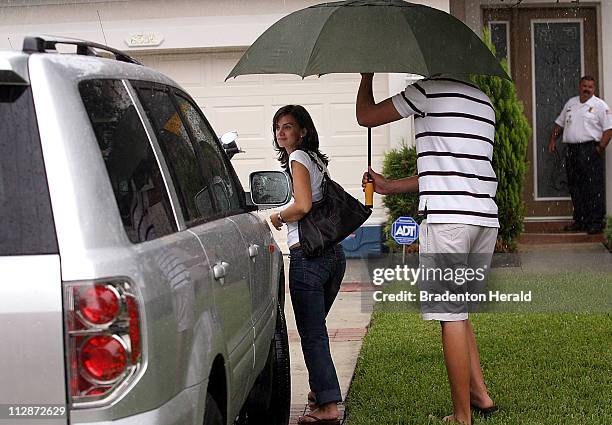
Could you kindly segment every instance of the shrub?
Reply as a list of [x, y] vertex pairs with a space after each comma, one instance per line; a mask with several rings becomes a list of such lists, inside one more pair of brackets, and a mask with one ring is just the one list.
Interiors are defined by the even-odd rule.
[[[472, 76], [472, 81], [489, 97], [493, 104], [496, 116], [496, 128], [493, 159], [493, 165], [498, 181], [496, 200], [500, 225], [498, 237], [497, 251], [515, 251], [518, 238], [522, 231], [525, 208], [523, 201], [524, 178], [527, 168], [526, 160], [528, 141], [532, 131], [524, 114], [522, 105], [518, 99], [514, 83], [508, 80], [497, 77], [487, 76]], [[494, 54], [495, 50], [491, 43], [486, 30], [484, 40]], [[507, 62], [503, 59], [502, 66], [508, 73]]]
[[[384, 227], [384, 233], [386, 237], [385, 245], [393, 251], [402, 249], [394, 240], [391, 236], [391, 225], [399, 216], [412, 216], [419, 224], [423, 218], [418, 216], [418, 193], [403, 193], [401, 194], [385, 195], [383, 202], [388, 211], [387, 220]], [[417, 174], [416, 162], [417, 158], [416, 149], [414, 146], [407, 146], [404, 142], [401, 147], [387, 152], [384, 157], [382, 173], [385, 178], [390, 179], [399, 179]], [[415, 244], [411, 246], [419, 246]]]
[[606, 226], [604, 230], [604, 233], [605, 243], [610, 251], [612, 251], [612, 216], [607, 216], [606, 219]]

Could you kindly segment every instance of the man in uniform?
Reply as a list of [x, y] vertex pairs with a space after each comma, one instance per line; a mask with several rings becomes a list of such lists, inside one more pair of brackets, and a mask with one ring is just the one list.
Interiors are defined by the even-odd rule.
[[573, 223], [564, 229], [571, 231], [586, 231], [590, 234], [601, 233], [605, 214], [604, 195], [605, 186], [604, 169], [604, 152], [612, 136], [612, 113], [606, 103], [594, 95], [595, 89], [595, 82], [593, 77], [585, 76], [580, 79], [579, 90], [579, 95], [570, 99], [565, 105], [554, 125], [548, 147], [549, 152], [554, 153], [556, 149], [556, 142], [562, 132], [563, 136], [562, 142], [567, 144], [567, 153], [566, 157], [568, 184], [574, 210], [573, 215]]

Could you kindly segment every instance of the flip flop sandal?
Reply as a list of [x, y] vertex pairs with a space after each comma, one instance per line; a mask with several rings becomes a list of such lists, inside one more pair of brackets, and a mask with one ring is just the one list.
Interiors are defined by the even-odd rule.
[[315, 416], [311, 414], [307, 414], [301, 417], [303, 418], [307, 418], [314, 419], [314, 421], [300, 421], [299, 418], [297, 424], [304, 424], [325, 425], [340, 425], [341, 423], [339, 418], [333, 419], [322, 419]]
[[471, 404], [472, 409], [478, 413], [484, 416], [487, 416], [499, 410], [499, 407], [495, 404], [489, 407], [485, 408], [478, 407], [477, 405], [473, 404]]

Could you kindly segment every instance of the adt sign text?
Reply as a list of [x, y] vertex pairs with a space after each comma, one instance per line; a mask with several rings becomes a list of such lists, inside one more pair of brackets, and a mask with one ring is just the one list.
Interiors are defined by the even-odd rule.
[[399, 217], [392, 225], [392, 236], [397, 243], [404, 245], [409, 245], [413, 243], [418, 239], [419, 233], [419, 229], [417, 224], [412, 217]]

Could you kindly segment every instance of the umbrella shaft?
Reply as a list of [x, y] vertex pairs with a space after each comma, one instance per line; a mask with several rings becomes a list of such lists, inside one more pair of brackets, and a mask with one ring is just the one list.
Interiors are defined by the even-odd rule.
[[372, 128], [368, 127], [368, 167], [372, 166], [371, 165], [371, 142], [372, 144], [371, 135], [371, 129]]

